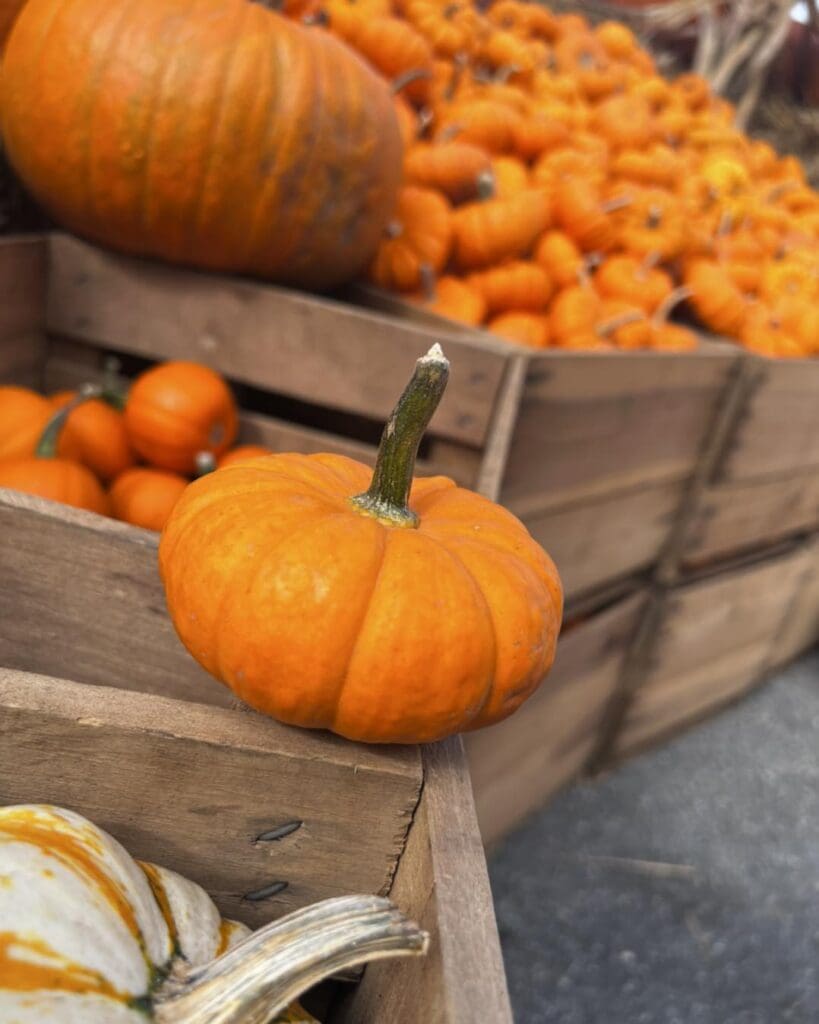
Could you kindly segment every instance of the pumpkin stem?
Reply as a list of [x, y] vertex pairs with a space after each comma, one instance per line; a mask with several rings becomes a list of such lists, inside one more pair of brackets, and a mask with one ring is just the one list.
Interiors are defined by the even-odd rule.
[[627, 207], [632, 203], [632, 198], [628, 195], [624, 194], [619, 196], [613, 197], [601, 203], [600, 208], [601, 212], [606, 214], [614, 212]]
[[36, 458], [55, 458], [61, 433], [71, 413], [79, 406], [88, 400], [102, 397], [104, 391], [97, 385], [85, 384], [78, 391], [74, 398], [53, 414], [47, 423], [36, 447], [35, 454]]
[[429, 936], [384, 898], [372, 896], [349, 896], [323, 901], [277, 920], [245, 938], [213, 962], [177, 977], [172, 975], [159, 991], [154, 1006], [154, 1019], [160, 1024], [246, 1024], [271, 1020], [309, 988], [332, 975], [371, 960], [400, 956], [425, 955]]
[[659, 326], [666, 322], [672, 310], [681, 302], [689, 298], [693, 295], [693, 290], [687, 286], [680, 286], [669, 293], [658, 306], [652, 317], [652, 325]]
[[195, 477], [197, 478], [206, 475], [215, 471], [217, 467], [216, 459], [212, 452], [208, 451], [201, 451], [196, 453], [195, 458]]
[[424, 68], [416, 68], [407, 70], [394, 78], [391, 84], [391, 89], [393, 94], [399, 94], [404, 88], [417, 81], [431, 78], [430, 72]]
[[427, 263], [420, 264], [419, 273], [422, 291], [425, 301], [429, 302], [433, 302], [437, 299], [436, 275], [434, 270], [431, 265]]
[[449, 363], [437, 342], [427, 354], [418, 360], [413, 376], [397, 403], [383, 431], [371, 484], [366, 492], [352, 498], [351, 502], [361, 512], [392, 526], [415, 528], [418, 524], [418, 517], [408, 506], [417, 451], [425, 431], [441, 399], [448, 379]]
[[476, 178], [476, 190], [479, 200], [485, 201], [495, 197], [497, 188], [495, 175], [492, 169], [480, 171]]

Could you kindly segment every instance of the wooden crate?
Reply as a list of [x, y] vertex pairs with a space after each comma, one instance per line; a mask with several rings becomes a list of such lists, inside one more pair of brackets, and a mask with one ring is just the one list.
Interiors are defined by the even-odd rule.
[[741, 377], [731, 402], [726, 402], [710, 448], [705, 452], [693, 490], [683, 508], [671, 548], [664, 559], [668, 572], [679, 576], [715, 562], [774, 545], [787, 538], [800, 535], [819, 527], [819, 360], [776, 360], [747, 355], [743, 361]]
[[776, 639], [772, 661], [775, 666], [784, 665], [809, 649], [819, 642], [819, 535], [815, 535], [807, 542], [806, 555], [806, 570], [801, 585], [797, 591], [791, 608]]
[[493, 728], [465, 735], [464, 739], [482, 837], [486, 845], [497, 841], [581, 773], [598, 741], [601, 723], [619, 685], [621, 670], [645, 605], [646, 591], [639, 589], [593, 610], [580, 611], [577, 620], [567, 622], [560, 639], [555, 666], [538, 692], [513, 716]]
[[185, 271], [111, 255], [65, 235], [0, 243], [0, 270], [10, 294], [27, 282], [17, 301], [25, 321], [7, 332], [0, 321], [0, 379], [15, 379], [51, 388], [73, 385], [99, 370], [106, 353], [133, 359], [194, 358], [224, 372], [239, 389], [243, 408], [241, 439], [297, 451], [334, 450], [371, 463], [382, 423], [405, 382], [413, 360], [437, 339], [452, 360], [452, 381], [421, 451], [420, 472], [442, 472], [508, 505], [555, 557], [571, 602], [649, 568], [667, 540], [679, 501], [739, 356], [736, 348], [708, 346], [693, 354], [533, 352], [431, 316], [397, 300], [357, 290], [377, 311], [246, 281]]
[[703, 718], [750, 690], [762, 679], [772, 663], [781, 631], [792, 609], [808, 566], [808, 547], [800, 543], [787, 545], [763, 558], [737, 561], [670, 588], [658, 587], [652, 597], [624, 672], [623, 685], [609, 713], [605, 738], [595, 759], [598, 766], [622, 759], [663, 740], [684, 727]]
[[[156, 565], [156, 534], [6, 490], [0, 493], [0, 803], [52, 801], [86, 814], [121, 840], [134, 855], [166, 864], [204, 885], [223, 912], [255, 926], [320, 898], [354, 892], [388, 893], [434, 935], [426, 960], [369, 968], [356, 988], [347, 991], [328, 1023], [469, 1024], [479, 1019], [512, 1024], [486, 870], [461, 743], [457, 739], [425, 747], [373, 748], [328, 735], [288, 728], [240, 707], [185, 653], [169, 625]], [[263, 834], [287, 822], [300, 826], [279, 841], [264, 841]]]

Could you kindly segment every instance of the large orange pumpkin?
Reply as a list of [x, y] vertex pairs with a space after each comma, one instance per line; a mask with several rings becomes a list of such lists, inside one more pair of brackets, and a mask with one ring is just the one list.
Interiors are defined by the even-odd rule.
[[170, 615], [183, 643], [200, 663], [250, 705], [289, 724], [330, 729], [351, 739], [373, 742], [421, 742], [484, 726], [508, 716], [536, 689], [552, 663], [562, 610], [561, 586], [553, 562], [511, 513], [444, 477], [411, 479], [417, 447], [445, 386], [448, 364], [437, 346], [422, 360], [384, 431], [375, 471], [343, 456], [279, 454], [218, 470], [192, 483], [175, 508], [161, 538], [159, 557]]
[[201, 453], [209, 453], [217, 458], [228, 450], [236, 437], [238, 426], [236, 405], [227, 384], [215, 371], [199, 364], [183, 361], [170, 361], [151, 368], [139, 376], [131, 387], [125, 410], [125, 423], [131, 445], [141, 457], [156, 467], [179, 473], [192, 474], [197, 470], [197, 456]]
[[211, 269], [244, 272], [311, 287], [327, 286], [353, 277], [370, 259], [394, 206], [401, 174], [402, 144], [389, 86], [340, 42], [320, 28], [307, 29], [249, 0], [71, 0], [29, 0], [10, 34], [3, 65], [2, 133], [10, 160], [29, 189], [60, 223], [80, 234], [123, 251]]

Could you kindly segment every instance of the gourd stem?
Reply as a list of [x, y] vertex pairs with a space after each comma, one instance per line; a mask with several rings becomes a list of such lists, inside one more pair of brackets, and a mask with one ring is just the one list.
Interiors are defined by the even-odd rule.
[[418, 516], [407, 507], [418, 447], [445, 390], [449, 372], [449, 363], [437, 342], [427, 354], [418, 360], [413, 376], [394, 409], [383, 431], [371, 484], [367, 491], [350, 499], [352, 504], [361, 512], [394, 526], [415, 528], [418, 524]]
[[201, 451], [195, 454], [195, 474], [196, 478], [206, 475], [215, 471], [217, 467], [216, 457], [209, 451]]
[[81, 387], [75, 397], [53, 414], [46, 425], [36, 447], [35, 454], [36, 458], [54, 458], [57, 454], [57, 449], [61, 433], [71, 413], [79, 406], [88, 400], [101, 397], [103, 393], [102, 389], [96, 385], [86, 384]]
[[676, 288], [667, 295], [658, 306], [652, 317], [652, 323], [656, 326], [664, 324], [672, 311], [679, 303], [686, 300], [692, 296], [693, 290], [689, 287], [684, 285]]
[[312, 986], [338, 972], [375, 959], [425, 954], [429, 936], [384, 898], [372, 896], [351, 896], [327, 900], [296, 912], [253, 933], [210, 964], [177, 977], [171, 976], [156, 995], [153, 1018], [160, 1024], [265, 1024]]

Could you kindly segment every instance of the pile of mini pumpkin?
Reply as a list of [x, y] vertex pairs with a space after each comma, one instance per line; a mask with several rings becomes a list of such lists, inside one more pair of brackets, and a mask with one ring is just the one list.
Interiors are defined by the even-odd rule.
[[537, 348], [686, 350], [697, 345], [697, 335], [667, 318], [682, 300], [700, 325], [766, 356], [802, 356], [819, 353], [819, 195], [808, 187], [801, 164], [733, 128], [733, 106], [712, 94], [705, 80], [689, 72], [670, 82], [659, 75], [653, 61], [627, 26], [610, 21], [591, 27], [580, 14], [555, 14], [542, 4], [497, 0], [488, 6], [467, 0], [285, 0], [285, 13], [306, 23], [329, 28], [392, 82], [404, 141], [404, 181], [396, 210], [368, 272], [370, 280], [440, 314]]
[[117, 384], [88, 385], [77, 391], [61, 391], [47, 397], [23, 387], [0, 386], [0, 487], [23, 491], [160, 532], [176, 503], [192, 477], [229, 463], [268, 453], [269, 449], [255, 445], [233, 447], [239, 426], [236, 404], [226, 381], [217, 372], [196, 363], [173, 361], [156, 365], [136, 377], [126, 395]]

